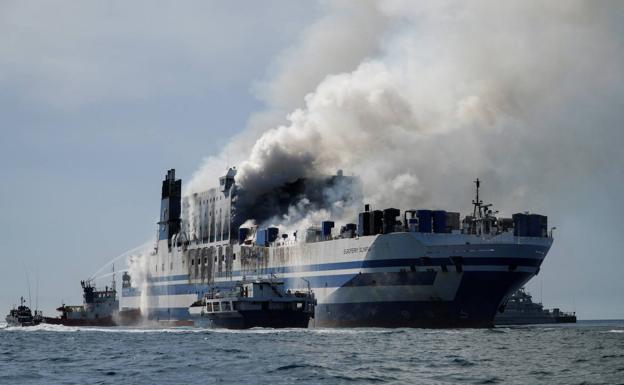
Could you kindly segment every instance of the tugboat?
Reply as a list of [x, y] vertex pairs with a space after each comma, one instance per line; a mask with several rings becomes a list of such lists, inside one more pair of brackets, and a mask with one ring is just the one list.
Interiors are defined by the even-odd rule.
[[29, 307], [25, 306], [25, 301], [23, 297], [20, 297], [20, 304], [17, 308], [13, 308], [10, 312], [5, 318], [8, 326], [35, 326], [43, 322], [43, 318], [40, 311], [35, 310], [34, 315]]
[[115, 319], [117, 316], [119, 305], [116, 295], [115, 282], [113, 277], [113, 282], [111, 287], [106, 286], [104, 290], [97, 290], [90, 280], [81, 281], [81, 285], [83, 290], [83, 305], [79, 306], [63, 305], [55, 310], [61, 313], [60, 317], [45, 317], [45, 322], [51, 324], [56, 324], [68, 326], [117, 326]]
[[566, 323], [576, 323], [577, 319], [574, 312], [564, 312], [557, 308], [551, 309], [544, 309], [542, 304], [533, 302], [532, 297], [523, 287], [512, 294], [506, 304], [500, 309], [504, 310], [495, 317], [495, 325], [518, 325], [541, 324]]
[[201, 299], [193, 303], [188, 309], [196, 327], [202, 327], [236, 329], [244, 329], [256, 327], [275, 328], [307, 328], [310, 320], [314, 315], [316, 300], [313, 292], [309, 289], [305, 291], [297, 291], [285, 290], [283, 282], [266, 279], [260, 279], [252, 281], [239, 281], [231, 291], [217, 291], [213, 289]]

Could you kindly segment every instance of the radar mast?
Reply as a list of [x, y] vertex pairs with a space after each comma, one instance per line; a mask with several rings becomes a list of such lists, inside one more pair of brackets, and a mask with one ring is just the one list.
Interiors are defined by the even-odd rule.
[[476, 188], [476, 198], [471, 202], [474, 206], [473, 213], [473, 218], [478, 219], [482, 218], [482, 209], [483, 201], [479, 199], [479, 191], [481, 182], [478, 178], [474, 181]]
[[492, 215], [498, 213], [496, 212], [493, 213], [490, 208], [493, 204], [483, 204], [483, 200], [479, 199], [479, 192], [481, 181], [477, 178], [474, 182], [476, 187], [475, 190], [476, 196], [472, 203], [474, 205], [473, 214], [473, 219], [474, 229], [475, 233], [480, 235], [485, 233], [489, 233], [492, 229], [492, 226], [495, 225], [496, 218]]

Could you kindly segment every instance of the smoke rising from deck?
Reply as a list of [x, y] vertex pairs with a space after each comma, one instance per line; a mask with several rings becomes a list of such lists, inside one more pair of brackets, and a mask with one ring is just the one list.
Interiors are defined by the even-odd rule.
[[[338, 168], [361, 179], [365, 201], [376, 207], [421, 207], [463, 209], [469, 208], [474, 177], [485, 179], [484, 194], [506, 213], [522, 210], [548, 211], [557, 218], [569, 207], [551, 197], [578, 191], [579, 180], [608, 180], [607, 175], [597, 175], [598, 170], [614, 170], [605, 159], [623, 159], [616, 143], [623, 143], [624, 135], [615, 122], [611, 100], [622, 100], [622, 31], [613, 15], [621, 12], [622, 4], [582, 2], [439, 2], [426, 4], [403, 1], [366, 2], [365, 16], [352, 19], [345, 30], [343, 14], [359, 13], [360, 3], [326, 5], [326, 15], [303, 34], [300, 42], [277, 59], [274, 72], [259, 88], [269, 109], [251, 118], [248, 130], [232, 140], [222, 154], [206, 159], [187, 187], [187, 193], [211, 186], [224, 171], [226, 162], [238, 164], [237, 182], [255, 198], [300, 178], [334, 174]], [[318, 219], [318, 212], [310, 212], [301, 197], [271, 221], [290, 224]], [[336, 45], [321, 30], [340, 29], [345, 43], [355, 39], [363, 31], [375, 30], [366, 45], [353, 50], [345, 44], [343, 55], [336, 55]], [[308, 56], [298, 54], [312, 50], [323, 73], [306, 74]], [[599, 141], [602, 149], [598, 157], [588, 146]], [[289, 109], [285, 121], [274, 117]], [[353, 212], [362, 202], [352, 199]]]

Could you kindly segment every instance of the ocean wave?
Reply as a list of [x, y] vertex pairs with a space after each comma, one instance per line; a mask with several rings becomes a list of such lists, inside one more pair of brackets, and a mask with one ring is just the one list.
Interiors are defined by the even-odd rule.
[[295, 364], [289, 364], [281, 366], [278, 367], [272, 370], [269, 370], [268, 373], [273, 373], [283, 371], [299, 370], [304, 369], [327, 369], [325, 366], [312, 364], [301, 363], [297, 363]]
[[[558, 328], [556, 333], [545, 338], [540, 328], [509, 329], [502, 333], [486, 329], [458, 330], [360, 328], [356, 329], [264, 329], [236, 330], [177, 327], [76, 327], [49, 324], [23, 328], [11, 327], [0, 331], [0, 384], [20, 385], [26, 383], [84, 383], [86, 378], [92, 383], [110, 384], [122, 382], [118, 379], [147, 377], [157, 383], [178, 383], [199, 384], [206, 383], [207, 369], [212, 378], [228, 380], [235, 374], [237, 382], [265, 384], [292, 382], [328, 384], [341, 383], [510, 383], [570, 383], [569, 379], [590, 382], [600, 377], [605, 383], [620, 383], [624, 369], [618, 340], [624, 333], [623, 326]], [[42, 378], [19, 377], [32, 370], [34, 364]], [[575, 341], [562, 351], [560, 341]], [[600, 351], [587, 350], [587, 346], [603, 346]]]

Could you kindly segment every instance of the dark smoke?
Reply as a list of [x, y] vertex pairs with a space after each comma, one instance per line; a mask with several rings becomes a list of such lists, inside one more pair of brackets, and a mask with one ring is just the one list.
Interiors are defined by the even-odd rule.
[[339, 175], [333, 176], [311, 176], [304, 178], [298, 178], [291, 182], [284, 182], [276, 188], [274, 179], [270, 182], [259, 177], [254, 185], [247, 180], [241, 183], [242, 187], [238, 189], [236, 199], [236, 211], [233, 217], [234, 228], [237, 228], [246, 221], [252, 220], [260, 226], [279, 225], [289, 229], [293, 224], [301, 225], [302, 220], [308, 219], [309, 222], [302, 225], [314, 225], [313, 218], [309, 217], [307, 213], [318, 213], [326, 216], [322, 219], [340, 218], [351, 213], [351, 209], [361, 205], [361, 184], [358, 178]]

